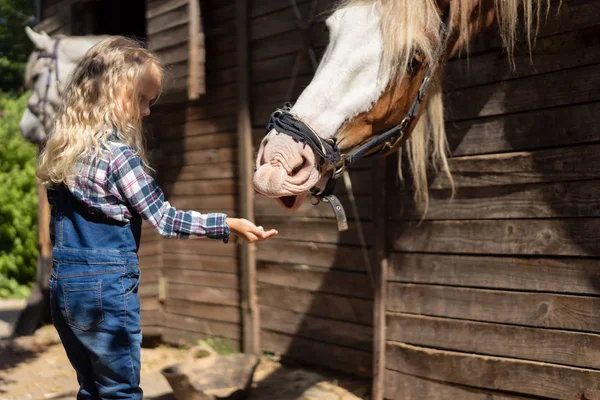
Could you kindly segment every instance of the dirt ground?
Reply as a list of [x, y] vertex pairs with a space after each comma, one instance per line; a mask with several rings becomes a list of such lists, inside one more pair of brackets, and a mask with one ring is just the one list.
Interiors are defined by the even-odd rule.
[[[77, 388], [76, 377], [69, 363], [55, 330], [51, 325], [38, 330], [34, 336], [20, 338], [15, 340], [0, 340], [0, 400], [50, 399], [75, 400]], [[344, 400], [367, 399], [368, 383], [354, 379], [342, 378], [309, 371], [303, 369], [283, 367], [280, 363], [270, 358], [263, 358], [256, 373], [250, 400]], [[142, 348], [142, 385], [146, 399], [163, 400], [173, 399], [169, 385], [160, 373], [162, 368], [181, 362], [187, 354], [185, 349], [161, 345], [153, 348]]]

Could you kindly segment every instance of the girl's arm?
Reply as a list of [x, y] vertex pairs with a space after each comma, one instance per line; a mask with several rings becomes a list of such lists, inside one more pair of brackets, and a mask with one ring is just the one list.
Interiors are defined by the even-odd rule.
[[163, 192], [150, 175], [145, 172], [141, 159], [126, 145], [114, 146], [111, 163], [107, 175], [107, 183], [112, 194], [123, 201], [136, 212], [163, 236], [173, 238], [182, 238], [205, 237], [227, 242], [230, 234], [230, 229], [227, 222], [227, 214], [213, 213], [204, 214], [194, 211], [180, 211], [165, 201]]

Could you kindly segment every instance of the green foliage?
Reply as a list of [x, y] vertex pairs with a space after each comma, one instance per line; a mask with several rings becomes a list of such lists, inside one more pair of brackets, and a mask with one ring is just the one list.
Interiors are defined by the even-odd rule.
[[22, 89], [23, 85], [23, 75], [26, 63], [30, 54], [33, 49], [33, 45], [25, 33], [25, 27], [28, 20], [33, 13], [33, 2], [30, 0], [0, 0], [0, 90], [7, 91], [17, 91]]
[[16, 294], [23, 293], [24, 289], [14, 285], [30, 285], [35, 276], [38, 253], [37, 246], [37, 188], [35, 176], [35, 167], [37, 151], [35, 146], [25, 141], [22, 137], [18, 125], [26, 105], [28, 94], [17, 97], [0, 93], [0, 156], [0, 297], [6, 297], [12, 293]]
[[0, 299], [4, 299], [8, 298], [15, 299], [24, 299], [28, 298], [31, 292], [31, 289], [29, 285], [24, 285], [20, 284], [13, 278], [7, 278], [0, 274]]

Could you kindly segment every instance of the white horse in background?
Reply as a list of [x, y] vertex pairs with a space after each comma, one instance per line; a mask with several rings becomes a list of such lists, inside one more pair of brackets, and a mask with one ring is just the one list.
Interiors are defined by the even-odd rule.
[[60, 95], [70, 75], [77, 63], [90, 48], [108, 36], [60, 36], [56, 38], [52, 38], [44, 32], [38, 33], [26, 27], [26, 33], [34, 44], [36, 49], [30, 56], [25, 70], [25, 86], [32, 92], [20, 122], [20, 129], [24, 138], [30, 142], [38, 144], [44, 141], [49, 130], [51, 122], [60, 105], [61, 99]]

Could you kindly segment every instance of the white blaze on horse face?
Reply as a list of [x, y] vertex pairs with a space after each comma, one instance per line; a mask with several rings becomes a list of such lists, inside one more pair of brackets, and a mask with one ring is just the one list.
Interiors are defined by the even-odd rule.
[[327, 21], [330, 34], [330, 42], [317, 71], [309, 86], [305, 89], [291, 111], [298, 115], [312, 126], [315, 131], [323, 138], [333, 137], [344, 122], [369, 109], [379, 99], [389, 82], [390, 76], [389, 71], [381, 67], [383, 44], [380, 26], [381, 20], [378, 9], [373, 5], [364, 5], [344, 8], [334, 13]]
[[[389, 82], [390, 73], [381, 67], [383, 44], [380, 26], [381, 19], [377, 8], [373, 5], [347, 7], [337, 11], [326, 21], [330, 34], [330, 42], [312, 82], [304, 91], [291, 111], [309, 124], [322, 138], [329, 138], [335, 135], [344, 122], [363, 112], [368, 111], [380, 97]], [[287, 135], [272, 131], [264, 138], [259, 149], [256, 164], [257, 169], [253, 180], [255, 190], [268, 197], [277, 198], [285, 208], [298, 209], [309, 191], [321, 178], [321, 173], [318, 168], [319, 158], [310, 147], [297, 142]]]

